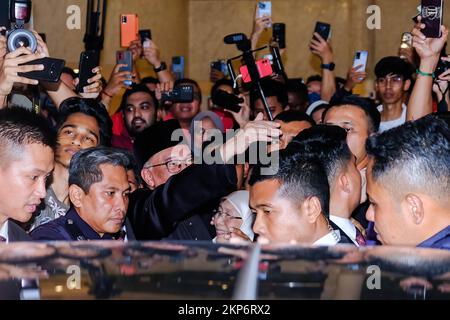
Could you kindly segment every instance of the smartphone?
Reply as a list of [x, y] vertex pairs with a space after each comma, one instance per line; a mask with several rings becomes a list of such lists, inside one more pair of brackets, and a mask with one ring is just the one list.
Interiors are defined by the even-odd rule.
[[258, 17], [268, 16], [272, 16], [272, 8], [271, 1], [259, 1], [258, 4]]
[[151, 31], [150, 29], [142, 29], [144, 30], [139, 30], [139, 33], [142, 45], [143, 45], [145, 40], [150, 39], [148, 40], [152, 40], [152, 36]]
[[[270, 62], [269, 59], [264, 58], [260, 60], [256, 61], [256, 63], [260, 77], [261, 78], [263, 78], [269, 76], [273, 74], [273, 70]], [[246, 65], [240, 67], [240, 71], [244, 83], [248, 83], [252, 81], [251, 77], [248, 71], [248, 69]]]
[[228, 69], [227, 64], [225, 60], [216, 60], [211, 63], [211, 69], [214, 69], [219, 71], [223, 73], [225, 77], [228, 76]]
[[38, 59], [22, 64], [23, 65], [31, 65], [44, 64], [44, 70], [28, 72], [26, 73], [18, 73], [18, 76], [22, 76], [27, 78], [45, 82], [55, 83], [59, 81], [63, 69], [65, 65], [65, 60], [45, 57], [46, 58]]
[[176, 80], [185, 78], [184, 77], [184, 56], [176, 56], [172, 57], [172, 72], [174, 73]]
[[405, 49], [411, 48], [413, 44], [413, 37], [411, 33], [409, 32], [404, 32], [402, 35], [400, 48]]
[[356, 71], [361, 72], [365, 72], [367, 66], [368, 52], [369, 51], [357, 51], [355, 54], [353, 65], [353, 69], [354, 68], [359, 65], [363, 65]]
[[131, 42], [137, 40], [138, 38], [138, 16], [135, 14], [122, 14], [120, 17], [120, 25], [121, 43], [121, 47], [125, 48], [129, 47]]
[[172, 91], [168, 92], [163, 92], [161, 96], [161, 100], [164, 101], [170, 101], [174, 103], [184, 103], [182, 102], [188, 103], [193, 101], [194, 99], [194, 95], [193, 86], [191, 85], [177, 85]]
[[[120, 68], [119, 71], [127, 71], [132, 72], [133, 65], [132, 56], [132, 52], [127, 50], [128, 51], [117, 51], [116, 54], [116, 63], [119, 64], [126, 64], [126, 66]], [[132, 79], [130, 78], [129, 80], [125, 80], [124, 83], [125, 85], [130, 86], [132, 85]]]
[[89, 85], [88, 80], [96, 75], [92, 71], [95, 67], [99, 66], [99, 51], [93, 50], [88, 50], [90, 51], [85, 51], [80, 54], [79, 71], [79, 82], [77, 88], [77, 92], [82, 93], [84, 87]]
[[422, 18], [421, 22], [425, 25], [425, 29], [422, 30], [422, 33], [428, 38], [440, 38], [442, 34], [441, 32], [441, 28], [443, 21], [443, 0], [421, 0], [421, 14]]
[[244, 99], [237, 96], [229, 93], [220, 89], [216, 90], [212, 97], [212, 100], [213, 104], [224, 109], [230, 110], [235, 112], [239, 112], [241, 108], [240, 104], [244, 102]]
[[316, 26], [315, 27], [314, 32], [317, 32], [323, 39], [327, 41], [331, 36], [331, 25], [327, 23], [320, 22], [316, 22]]
[[277, 42], [279, 46], [280, 49], [282, 49], [286, 48], [286, 39], [285, 35], [286, 25], [283, 23], [274, 23], [272, 28], [273, 34], [272, 36], [273, 40]]

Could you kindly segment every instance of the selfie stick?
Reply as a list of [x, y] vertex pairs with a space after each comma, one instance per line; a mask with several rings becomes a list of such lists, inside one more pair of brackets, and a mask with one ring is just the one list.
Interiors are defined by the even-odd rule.
[[273, 117], [269, 107], [264, 93], [261, 84], [261, 79], [258, 71], [253, 53], [251, 49], [251, 41], [247, 38], [245, 34], [240, 33], [236, 34], [229, 35], [224, 38], [225, 44], [236, 44], [238, 49], [244, 53], [240, 56], [232, 59], [242, 57], [246, 66], [247, 66], [250, 77], [252, 81], [256, 86], [260, 96], [262, 100], [269, 119], [271, 121], [273, 121]]
[[[86, 25], [86, 32], [83, 40], [85, 44], [85, 50], [91, 50], [100, 51], [103, 49], [104, 37], [104, 30], [106, 22], [107, 0], [88, 0], [87, 8]], [[96, 2], [96, 6], [94, 8], [94, 2]], [[102, 18], [100, 22], [100, 14]], [[102, 2], [102, 5], [99, 3]]]

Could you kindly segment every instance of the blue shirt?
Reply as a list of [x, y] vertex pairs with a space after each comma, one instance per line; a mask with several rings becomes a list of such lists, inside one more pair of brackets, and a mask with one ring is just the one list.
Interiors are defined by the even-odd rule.
[[425, 241], [418, 245], [417, 247], [424, 248], [430, 248], [441, 249], [450, 250], [450, 225], [444, 229]]

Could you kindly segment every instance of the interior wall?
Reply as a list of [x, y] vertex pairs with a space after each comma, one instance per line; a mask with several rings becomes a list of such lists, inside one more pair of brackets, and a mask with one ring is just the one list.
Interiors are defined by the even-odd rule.
[[[274, 22], [286, 22], [287, 49], [283, 58], [289, 77], [306, 77], [320, 72], [319, 60], [310, 53], [308, 46], [316, 20], [332, 24], [332, 42], [336, 59], [336, 74], [344, 78], [352, 62], [355, 50], [369, 50], [369, 63], [368, 67], [369, 79], [360, 91], [365, 94], [372, 88], [373, 68], [376, 62], [384, 56], [396, 54], [400, 43], [401, 34], [412, 29], [411, 17], [415, 14], [418, 0], [290, 0], [272, 0], [272, 13]], [[247, 34], [251, 32], [256, 0], [109, 0], [105, 44], [102, 56], [103, 74], [108, 77], [115, 63], [115, 51], [119, 49], [119, 14], [124, 13], [139, 13], [140, 28], [150, 28], [155, 42], [160, 46], [164, 60], [170, 65], [171, 56], [184, 55], [186, 60], [186, 75], [199, 81], [206, 94], [210, 87], [209, 78], [210, 62], [219, 58], [228, 58], [238, 54], [237, 49], [233, 46], [223, 44], [223, 37], [229, 33], [242, 32]], [[87, 0], [33, 0], [35, 29], [47, 34], [48, 44], [52, 55], [66, 59], [68, 65], [74, 67], [78, 65], [79, 54], [83, 49], [83, 40]], [[66, 10], [69, 5], [80, 5], [82, 16], [80, 30], [68, 30], [66, 26], [67, 15]], [[367, 8], [371, 5], [378, 5], [381, 11], [381, 30], [369, 30], [366, 24], [368, 17]], [[142, 60], [138, 65], [145, 75], [152, 73], [150, 66]], [[264, 45], [271, 36], [271, 30], [266, 30], [260, 44]], [[450, 11], [446, 10], [444, 21], [450, 21]]]

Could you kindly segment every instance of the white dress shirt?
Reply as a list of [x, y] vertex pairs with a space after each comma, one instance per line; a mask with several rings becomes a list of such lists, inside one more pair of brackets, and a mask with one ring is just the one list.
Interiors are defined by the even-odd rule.
[[330, 232], [324, 236], [313, 243], [313, 245], [322, 246], [333, 246], [337, 244], [340, 240], [341, 236], [340, 237], [340, 232], [339, 230], [335, 230], [331, 232]]
[[352, 223], [350, 219], [348, 219], [332, 215], [330, 215], [330, 220], [332, 221], [352, 240], [355, 245], [359, 246], [356, 240], [356, 228], [354, 224]]

